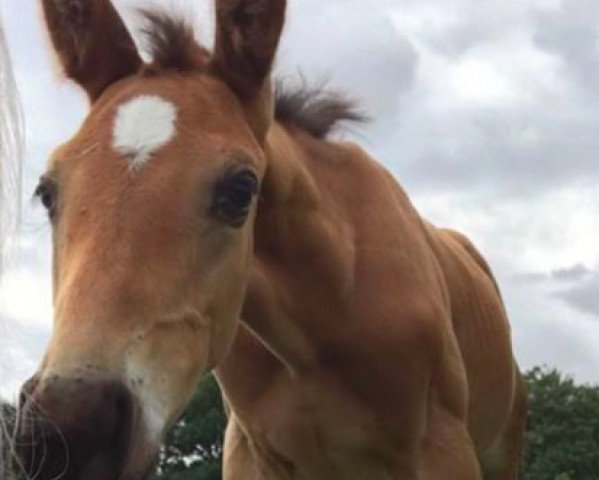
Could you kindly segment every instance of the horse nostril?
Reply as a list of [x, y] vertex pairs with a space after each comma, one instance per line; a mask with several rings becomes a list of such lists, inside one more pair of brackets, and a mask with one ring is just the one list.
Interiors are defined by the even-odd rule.
[[59, 379], [52, 382], [39, 384], [32, 393], [26, 393], [24, 402], [20, 410], [16, 439], [17, 451], [21, 463], [28, 474], [36, 473], [36, 478], [42, 480], [54, 478], [73, 480], [84, 478], [88, 480], [101, 480], [118, 478], [124, 467], [130, 442], [134, 413], [133, 397], [125, 385], [118, 381], [104, 380]]
[[120, 384], [107, 384], [103, 389], [103, 397], [97, 413], [94, 418], [98, 423], [98, 429], [89, 432], [92, 436], [94, 433], [104, 442], [108, 445], [114, 445], [128, 441], [128, 434], [131, 428], [131, 424], [133, 416], [133, 399], [131, 393], [127, 390], [125, 386]]

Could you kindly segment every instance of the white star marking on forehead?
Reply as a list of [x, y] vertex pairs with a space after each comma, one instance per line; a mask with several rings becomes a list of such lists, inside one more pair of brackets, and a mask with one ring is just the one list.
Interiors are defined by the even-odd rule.
[[119, 106], [115, 119], [113, 134], [113, 147], [129, 161], [130, 170], [134, 172], [140, 170], [150, 159], [153, 154], [173, 139], [176, 133], [175, 124], [177, 117], [176, 107], [170, 102], [158, 96], [152, 95], [140, 95]]

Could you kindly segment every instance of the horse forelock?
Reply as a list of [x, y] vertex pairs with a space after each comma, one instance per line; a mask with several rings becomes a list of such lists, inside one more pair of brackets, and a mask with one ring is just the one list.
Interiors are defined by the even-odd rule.
[[195, 40], [193, 26], [181, 15], [176, 15], [157, 9], [139, 9], [145, 24], [140, 30], [144, 40], [142, 46], [152, 59], [153, 63], [147, 71], [152, 72], [156, 69], [161, 70], [172, 70], [180, 72], [196, 71], [206, 67], [210, 58], [209, 51]]

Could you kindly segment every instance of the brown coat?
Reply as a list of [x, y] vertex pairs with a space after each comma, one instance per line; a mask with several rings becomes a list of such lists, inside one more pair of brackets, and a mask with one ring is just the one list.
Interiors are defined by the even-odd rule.
[[519, 465], [525, 412], [525, 396], [511, 347], [510, 329], [498, 290], [487, 264], [463, 235], [434, 227], [420, 217], [401, 188], [385, 169], [355, 146], [319, 141], [292, 127], [272, 129], [267, 150], [269, 167], [255, 228], [256, 248], [252, 279], [242, 318], [244, 323], [229, 359], [217, 371], [232, 413], [226, 439], [225, 476], [228, 480], [313, 479], [481, 479], [476, 455], [491, 479], [514, 480]]

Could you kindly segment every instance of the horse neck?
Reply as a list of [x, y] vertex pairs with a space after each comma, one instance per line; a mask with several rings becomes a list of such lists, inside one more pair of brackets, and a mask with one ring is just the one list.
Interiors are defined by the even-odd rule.
[[334, 159], [320, 158], [334, 152], [334, 148], [302, 133], [291, 134], [276, 125], [272, 130], [267, 147], [268, 167], [255, 225], [255, 262], [243, 316], [245, 322], [285, 364], [299, 368], [305, 367], [314, 361], [318, 353], [319, 344], [326, 341], [327, 332], [323, 330], [322, 309], [332, 313], [344, 307], [338, 302], [351, 287], [353, 267], [353, 246], [351, 228], [340, 201], [329, 186], [324, 185]]

